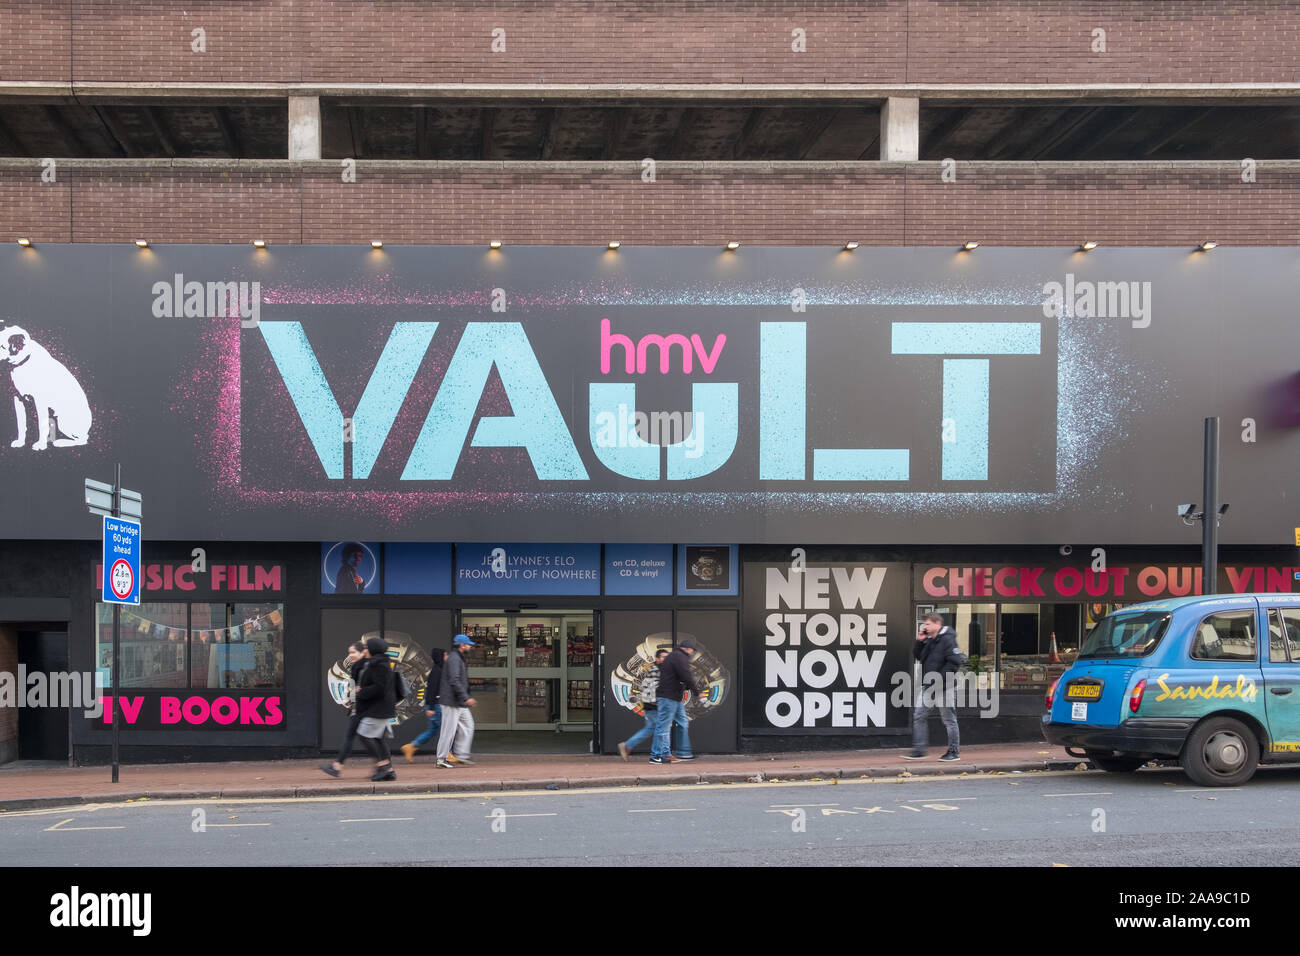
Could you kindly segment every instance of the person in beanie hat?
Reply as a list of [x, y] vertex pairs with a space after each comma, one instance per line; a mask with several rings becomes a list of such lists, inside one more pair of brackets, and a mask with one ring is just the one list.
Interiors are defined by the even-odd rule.
[[387, 644], [380, 637], [367, 638], [364, 655], [366, 663], [360, 674], [357, 693], [357, 713], [360, 719], [357, 732], [376, 761], [376, 769], [370, 778], [374, 781], [396, 780], [386, 739], [391, 735], [391, 719], [395, 716], [394, 673], [387, 657]]
[[[657, 716], [656, 733], [649, 763], [660, 764], [694, 759], [689, 739], [685, 702], [688, 690], [699, 695], [701, 691], [691, 673], [691, 658], [696, 651], [695, 640], [686, 636], [660, 665], [660, 681], [657, 691]], [[678, 753], [674, 756], [671, 749], [671, 731], [674, 724], [679, 728]]]
[[437, 753], [437, 766], [448, 770], [458, 764], [472, 764], [471, 751], [475, 724], [469, 709], [477, 703], [469, 694], [468, 676], [464, 653], [476, 644], [466, 634], [458, 634], [452, 640], [453, 647], [444, 664], [439, 695], [442, 721]]

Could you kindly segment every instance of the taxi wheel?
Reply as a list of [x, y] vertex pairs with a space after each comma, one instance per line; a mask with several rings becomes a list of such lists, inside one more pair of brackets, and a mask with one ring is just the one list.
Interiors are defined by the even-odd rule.
[[1185, 773], [1195, 782], [1204, 786], [1234, 786], [1245, 782], [1255, 773], [1259, 759], [1259, 747], [1254, 733], [1239, 721], [1229, 718], [1214, 718], [1203, 722], [1197, 726], [1187, 740], [1180, 762]]
[[1146, 758], [1118, 755], [1111, 752], [1099, 751], [1085, 751], [1088, 759], [1095, 767], [1103, 771], [1117, 773], [1135, 771], [1146, 763]]

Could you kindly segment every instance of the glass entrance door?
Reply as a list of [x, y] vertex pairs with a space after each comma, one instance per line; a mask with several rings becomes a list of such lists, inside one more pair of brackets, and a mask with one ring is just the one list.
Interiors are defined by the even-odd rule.
[[462, 631], [476, 643], [467, 658], [471, 695], [476, 698], [475, 726], [491, 730], [590, 730], [593, 718], [594, 668], [593, 611], [520, 612], [464, 611], [462, 617]]

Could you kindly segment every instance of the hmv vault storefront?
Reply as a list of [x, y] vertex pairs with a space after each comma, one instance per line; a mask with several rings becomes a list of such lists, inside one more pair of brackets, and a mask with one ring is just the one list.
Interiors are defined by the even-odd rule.
[[[9, 397], [0, 416], [4, 528], [0, 535], [0, 756], [104, 762], [114, 721], [120, 721], [126, 761], [317, 755], [335, 745], [345, 720], [340, 663], [350, 642], [381, 634], [411, 686], [421, 687], [433, 652], [462, 630], [477, 642], [469, 662], [480, 730], [521, 746], [609, 753], [641, 723], [634, 691], [657, 649], [693, 637], [701, 692], [688, 703], [693, 742], [701, 753], [902, 745], [910, 720], [911, 650], [920, 616], [935, 610], [957, 629], [977, 694], [962, 733], [970, 741], [1034, 737], [1043, 692], [1100, 617], [1118, 606], [1199, 590], [1199, 531], [1178, 521], [1176, 506], [1199, 499], [1202, 418], [1223, 421], [1220, 591], [1299, 590], [1300, 342], [1295, 333], [1300, 271], [1294, 250], [1066, 249], [809, 248], [291, 247], [46, 245], [0, 253], [0, 345]], [[113, 614], [98, 602], [99, 523], [83, 506], [84, 479], [110, 480], [120, 462], [125, 486], [143, 494], [143, 600], [122, 612], [121, 694], [97, 708], [57, 697], [52, 675], [107, 675]], [[414, 698], [398, 711], [398, 743], [424, 729]]]

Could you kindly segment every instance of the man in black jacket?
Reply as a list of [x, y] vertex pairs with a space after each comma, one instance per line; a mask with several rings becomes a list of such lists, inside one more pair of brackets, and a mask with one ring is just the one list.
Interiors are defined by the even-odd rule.
[[[685, 697], [688, 689], [697, 694], [701, 692], [691, 673], [691, 658], [696, 651], [694, 639], [687, 637], [660, 663], [660, 680], [657, 690], [657, 727], [650, 758], [652, 765], [693, 759], [688, 731], [688, 719], [685, 712]], [[679, 728], [678, 753], [674, 756], [671, 749], [671, 731], [674, 724]]]
[[453, 648], [443, 667], [439, 697], [442, 723], [437, 752], [437, 767], [450, 769], [457, 764], [472, 764], [471, 750], [475, 724], [469, 709], [477, 703], [469, 694], [467, 666], [463, 654], [476, 643], [462, 633], [453, 637]]
[[943, 624], [941, 615], [932, 612], [926, 615], [914, 646], [914, 656], [921, 664], [921, 702], [915, 702], [912, 751], [904, 756], [908, 760], [925, 758], [928, 741], [928, 722], [937, 710], [945, 727], [948, 740], [948, 751], [939, 759], [945, 761], [959, 761], [959, 730], [955, 710], [955, 701], [947, 693], [946, 676], [955, 673], [965, 662], [965, 657], [958, 648], [954, 629]]

